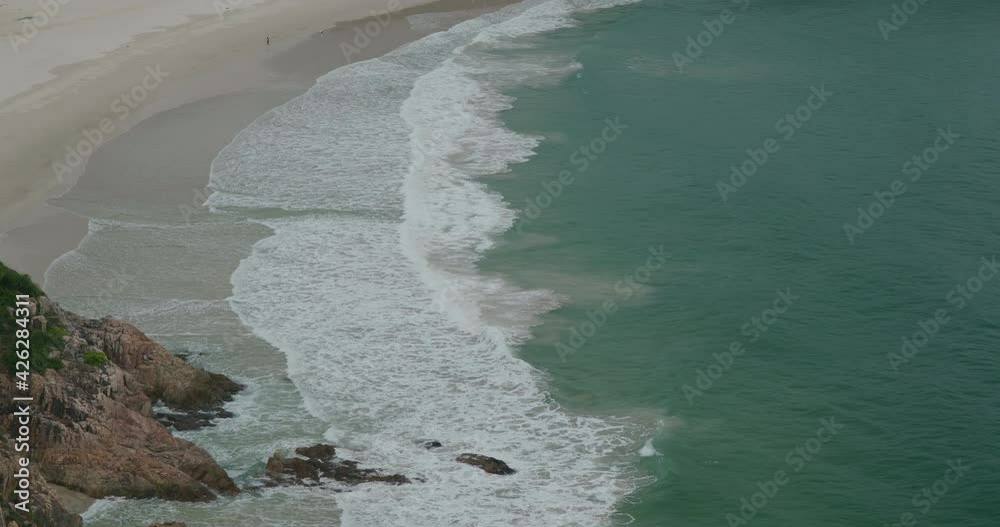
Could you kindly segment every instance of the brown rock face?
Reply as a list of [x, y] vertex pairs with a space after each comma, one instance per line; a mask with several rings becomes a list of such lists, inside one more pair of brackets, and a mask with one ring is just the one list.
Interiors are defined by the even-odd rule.
[[[31, 373], [31, 463], [33, 479], [32, 503], [45, 517], [31, 519], [31, 526], [79, 527], [81, 518], [67, 513], [54, 499], [48, 505], [45, 501], [47, 481], [96, 498], [113, 496], [191, 501], [211, 501], [217, 493], [234, 494], [240, 490], [207, 452], [186, 440], [176, 438], [154, 418], [151, 409], [155, 400], [183, 409], [216, 407], [241, 388], [228, 378], [200, 370], [175, 357], [126, 322], [111, 319], [89, 320], [64, 311], [47, 300], [39, 302], [51, 325], [53, 321], [66, 331], [62, 369]], [[6, 434], [13, 426], [14, 377], [0, 366], [0, 468], [16, 461], [9, 449]], [[101, 350], [112, 362], [97, 368], [83, 363], [84, 353]], [[3, 479], [14, 472], [5, 468], [0, 476], [0, 488], [13, 483]]]
[[510, 467], [504, 462], [498, 459], [478, 454], [464, 453], [456, 457], [456, 461], [478, 467], [489, 474], [505, 475], [513, 474], [517, 471]]
[[[226, 493], [238, 493], [237, 487], [206, 452], [189, 442], [175, 437], [151, 416], [143, 413], [151, 404], [139, 387], [130, 388], [127, 375], [121, 375], [112, 365], [110, 374], [75, 364], [69, 364], [60, 372], [49, 370], [43, 375], [33, 375], [32, 394], [37, 402], [32, 446], [41, 469], [49, 481], [97, 498], [111, 496], [192, 501], [208, 501], [215, 498], [211, 489]], [[8, 378], [0, 381], [0, 393], [10, 390]], [[124, 380], [117, 387], [115, 380]]]
[[184, 410], [202, 409], [216, 407], [231, 399], [242, 387], [225, 376], [204, 371], [192, 366], [185, 361], [173, 355], [129, 323], [113, 319], [88, 320], [66, 313], [64, 319], [78, 329], [79, 335], [90, 345], [103, 350], [110, 360], [122, 369], [132, 374], [150, 398], [161, 401], [174, 408]]
[[295, 449], [296, 454], [300, 455], [306, 458], [329, 460], [336, 456], [336, 452], [335, 447], [331, 445], [318, 444], [308, 447], [300, 447]]
[[[39, 527], [82, 527], [82, 521], [80, 517], [67, 511], [55, 498], [53, 494], [49, 489], [44, 475], [37, 473], [32, 473], [31, 515], [26, 517], [20, 516], [21, 524], [11, 521], [12, 524], [25, 526], [32, 525]], [[0, 503], [6, 519], [10, 520], [13, 515], [9, 498], [13, 497], [15, 482], [12, 476], [17, 469], [15, 453], [11, 447], [6, 437], [0, 436], [0, 488], [4, 497]]]
[[410, 483], [409, 479], [399, 474], [387, 475], [378, 470], [358, 468], [357, 462], [349, 460], [335, 460], [335, 446], [319, 444], [308, 447], [297, 448], [295, 453], [305, 458], [287, 458], [278, 452], [268, 459], [265, 471], [268, 478], [267, 486], [290, 485], [318, 485], [323, 477], [354, 485], [362, 483], [377, 482], [396, 484]]

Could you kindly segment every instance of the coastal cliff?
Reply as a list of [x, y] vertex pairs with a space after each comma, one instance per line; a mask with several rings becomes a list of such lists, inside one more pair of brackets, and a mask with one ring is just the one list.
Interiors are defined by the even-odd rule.
[[[217, 408], [242, 387], [230, 379], [198, 369], [168, 352], [129, 323], [109, 318], [94, 320], [75, 315], [50, 301], [28, 278], [0, 265], [0, 403], [0, 486], [3, 496], [0, 520], [23, 527], [76, 527], [83, 523], [58, 497], [68, 489], [95, 499], [112, 496], [190, 501], [211, 501], [219, 494], [236, 494], [240, 489], [206, 451], [188, 441], [175, 437], [153, 414], [153, 404], [161, 403], [181, 412]], [[17, 371], [27, 365], [16, 356], [17, 333], [26, 318], [30, 321], [30, 375], [17, 377]], [[26, 461], [30, 472], [30, 514], [17, 509], [18, 472]], [[17, 294], [29, 295], [26, 317], [13, 309]], [[18, 384], [26, 376], [29, 387]], [[19, 397], [31, 399], [23, 403], [14, 399]]]

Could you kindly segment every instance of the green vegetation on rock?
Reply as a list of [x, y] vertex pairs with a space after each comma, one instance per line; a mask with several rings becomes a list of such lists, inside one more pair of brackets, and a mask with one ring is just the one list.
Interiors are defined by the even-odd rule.
[[[8, 308], [14, 308], [17, 301], [17, 295], [28, 295], [36, 299], [46, 295], [27, 275], [19, 273], [0, 263], [0, 364], [10, 372], [14, 371], [18, 360], [15, 353], [16, 331], [21, 328]], [[30, 371], [41, 372], [49, 368], [60, 368], [63, 364], [59, 359], [49, 357], [52, 350], [62, 351], [64, 347], [63, 337], [67, 333], [52, 320], [49, 320], [45, 331], [31, 330], [30, 335]]]
[[99, 351], [93, 351], [85, 353], [84, 358], [84, 362], [92, 366], [99, 367], [106, 364], [110, 361], [103, 352]]

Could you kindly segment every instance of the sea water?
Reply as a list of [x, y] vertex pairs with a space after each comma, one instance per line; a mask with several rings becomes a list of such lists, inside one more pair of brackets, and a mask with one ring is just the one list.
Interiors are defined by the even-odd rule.
[[[997, 514], [996, 323], [1000, 282], [992, 281], [992, 258], [1000, 243], [994, 219], [998, 197], [998, 6], [987, 2], [926, 2], [902, 18], [891, 2], [655, 1], [613, 3], [552, 1], [524, 3], [460, 24], [382, 57], [332, 71], [306, 94], [262, 116], [221, 152], [212, 165], [210, 213], [165, 247], [191, 246], [237, 261], [226, 303], [169, 302], [138, 290], [109, 298], [107, 311], [136, 319], [172, 346], [203, 351], [199, 363], [238, 377], [251, 387], [233, 405], [238, 416], [213, 429], [184, 434], [208, 448], [242, 483], [254, 481], [268, 452], [320, 439], [335, 443], [343, 456], [422, 480], [411, 485], [276, 489], [204, 505], [102, 501], [88, 516], [88, 525], [135, 525], [151, 519], [179, 519], [198, 526], [455, 525], [591, 526], [880, 525], [910, 521], [941, 526], [993, 525]], [[85, 243], [58, 265], [84, 270], [113, 248], [139, 243], [126, 226], [103, 220]], [[496, 456], [519, 471], [513, 476], [491, 476], [452, 461], [462, 451]], [[182, 334], [198, 321], [225, 320], [246, 345], [233, 345], [211, 324], [202, 336]], [[441, 441], [444, 449], [424, 450], [426, 440]]]

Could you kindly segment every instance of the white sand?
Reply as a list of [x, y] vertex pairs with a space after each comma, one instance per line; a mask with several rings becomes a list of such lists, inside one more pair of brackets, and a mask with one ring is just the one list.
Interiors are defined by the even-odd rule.
[[[211, 0], [64, 0], [65, 6], [57, 0], [4, 0], [5, 6], [0, 9], [4, 16], [0, 21], [0, 32], [5, 38], [4, 46], [0, 46], [0, 60], [5, 72], [15, 72], [0, 85], [0, 101], [55, 77], [51, 70], [57, 67], [92, 59], [126, 45], [137, 35], [190, 22], [192, 16], [216, 14]], [[250, 9], [261, 0], [243, 0], [238, 9]], [[16, 20], [33, 16], [31, 20]], [[223, 11], [226, 17], [232, 12]], [[218, 5], [227, 5], [224, 0]]]
[[[45, 213], [44, 200], [68, 189], [84, 167], [79, 165], [70, 175], [57, 178], [52, 165], [65, 159], [67, 146], [79, 144], [83, 130], [97, 128], [102, 119], [110, 118], [116, 126], [105, 142], [152, 114], [201, 98], [237, 90], [240, 71], [235, 64], [253, 55], [257, 61], [293, 42], [344, 21], [355, 20], [377, 13], [397, 13], [402, 8], [428, 3], [424, 0], [63, 0], [64, 6], [57, 0], [0, 0], [0, 161], [0, 233], [36, 220]], [[115, 100], [141, 83], [148, 69], [159, 65], [170, 77], [124, 120], [115, 110]], [[176, 88], [197, 75], [200, 90]], [[33, 16], [34, 33], [28, 21], [16, 19]], [[54, 15], [43, 14], [45, 4]], [[265, 37], [271, 37], [271, 47], [265, 45]]]

